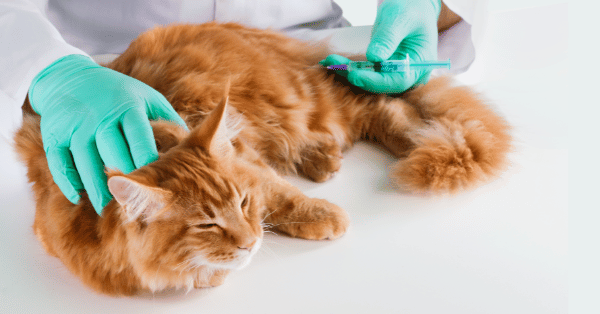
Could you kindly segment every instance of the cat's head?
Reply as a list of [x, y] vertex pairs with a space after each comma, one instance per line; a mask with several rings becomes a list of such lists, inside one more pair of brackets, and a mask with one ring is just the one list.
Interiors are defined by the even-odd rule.
[[165, 129], [162, 134], [155, 134], [163, 150], [173, 146], [155, 162], [126, 175], [117, 171], [109, 171], [108, 187], [120, 206], [119, 214], [125, 224], [133, 262], [150, 271], [189, 272], [205, 266], [215, 269], [239, 269], [245, 266], [261, 245], [263, 233], [261, 223], [263, 203], [260, 191], [261, 184], [240, 159], [228, 137], [225, 123], [227, 102], [226, 98], [212, 111], [200, 125], [182, 137], [182, 130]]

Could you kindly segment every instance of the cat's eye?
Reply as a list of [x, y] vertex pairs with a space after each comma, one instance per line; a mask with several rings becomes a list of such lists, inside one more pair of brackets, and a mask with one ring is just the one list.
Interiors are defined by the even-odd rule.
[[242, 209], [243, 208], [247, 206], [246, 205], [248, 204], [248, 196], [246, 195], [241, 204]]
[[209, 224], [196, 224], [195, 227], [201, 229], [209, 229], [217, 226], [217, 224], [211, 223]]

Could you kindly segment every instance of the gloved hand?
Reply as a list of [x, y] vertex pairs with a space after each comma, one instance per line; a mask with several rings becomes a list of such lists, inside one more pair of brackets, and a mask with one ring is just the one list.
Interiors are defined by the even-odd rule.
[[65, 196], [73, 203], [77, 203], [80, 198], [79, 192], [85, 189], [97, 213], [101, 214], [104, 207], [112, 198], [107, 186], [107, 178], [104, 171], [104, 166], [128, 173], [157, 159], [158, 155], [151, 127], [148, 119], [163, 119], [186, 125], [164, 97], [151, 87], [135, 79], [96, 64], [88, 57], [81, 55], [69, 55], [58, 60], [39, 73], [34, 79], [29, 90], [29, 97], [32, 107], [41, 117], [41, 129], [44, 148], [47, 156], [48, 165], [54, 180]]
[[[371, 41], [366, 52], [367, 61], [376, 62], [387, 60], [404, 60], [408, 54], [411, 62], [437, 60], [437, 21], [441, 8], [441, 0], [387, 0], [380, 5], [372, 31]], [[338, 71], [338, 73], [346, 76], [350, 83], [368, 91], [379, 93], [400, 93], [419, 83], [427, 83], [431, 70], [419, 70], [407, 72], [385, 73], [362, 70]], [[351, 60], [338, 55], [329, 55], [326, 59], [321, 61], [320, 65], [327, 66], [337, 64], [348, 64]]]

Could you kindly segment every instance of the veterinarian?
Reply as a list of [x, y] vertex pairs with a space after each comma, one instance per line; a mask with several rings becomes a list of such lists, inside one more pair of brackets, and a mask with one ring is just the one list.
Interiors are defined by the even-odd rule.
[[[32, 108], [41, 115], [41, 130], [49, 167], [56, 183], [70, 201], [76, 203], [81, 197], [79, 193], [85, 189], [98, 214], [113, 197], [108, 190], [104, 170], [105, 166], [128, 173], [159, 158], [148, 119], [165, 119], [185, 124], [162, 95], [140, 81], [99, 66], [88, 56], [111, 53], [120, 53], [142, 32], [155, 26], [176, 22], [201, 23], [210, 21], [237, 22], [251, 27], [280, 29], [284, 31], [303, 29], [320, 29], [349, 26], [339, 6], [330, 0], [299, 1], [295, 0], [228, 1], [152, 0], [119, 1], [115, 0], [48, 0], [45, 16], [30, 0], [0, 0], [0, 107], [3, 111], [0, 121], [2, 135], [8, 139], [21, 122], [21, 107], [28, 93]], [[476, 41], [477, 35], [472, 25], [477, 24], [482, 8], [481, 1], [464, 0], [386, 0], [380, 2], [370, 44], [366, 54], [368, 60], [403, 59], [407, 52], [413, 59], [432, 60], [439, 54], [450, 53], [454, 69], [463, 70], [474, 60], [472, 39]], [[349, 82], [367, 90], [384, 93], [402, 92], [417, 83], [427, 83], [430, 72], [423, 72], [408, 77], [401, 73], [368, 73], [362, 71], [348, 74]], [[330, 55], [322, 64], [344, 63], [349, 60]], [[438, 31], [453, 26], [449, 29], [438, 36]], [[438, 49], [438, 41], [447, 46]]]

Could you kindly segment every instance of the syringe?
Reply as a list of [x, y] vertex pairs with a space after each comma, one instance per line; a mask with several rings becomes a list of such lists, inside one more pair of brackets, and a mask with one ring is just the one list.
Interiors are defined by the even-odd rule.
[[356, 70], [364, 70], [378, 72], [408, 72], [417, 69], [425, 69], [446, 68], [450, 69], [450, 58], [446, 61], [423, 61], [411, 63], [408, 54], [405, 60], [388, 60], [380, 62], [358, 61], [352, 61], [348, 64], [333, 65], [327, 66], [327, 69], [334, 70], [345, 70], [349, 71]]

